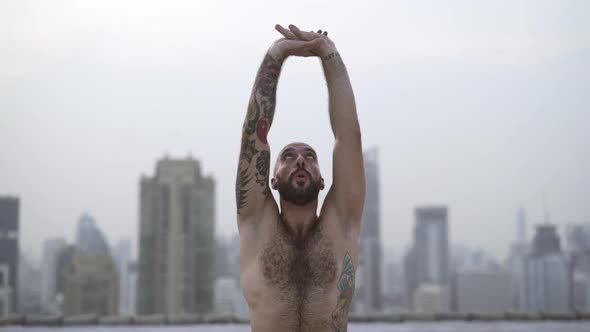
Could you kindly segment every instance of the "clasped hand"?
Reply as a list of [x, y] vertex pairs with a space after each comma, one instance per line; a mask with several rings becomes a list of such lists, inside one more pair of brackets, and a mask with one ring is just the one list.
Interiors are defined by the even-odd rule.
[[310, 32], [302, 31], [294, 25], [289, 25], [289, 29], [287, 29], [278, 24], [274, 28], [283, 35], [283, 38], [276, 40], [269, 50], [270, 55], [277, 60], [282, 60], [289, 56], [300, 56], [304, 57], [315, 56], [323, 57], [335, 51], [336, 49], [334, 43], [328, 37], [328, 32], [320, 30], [316, 32]]

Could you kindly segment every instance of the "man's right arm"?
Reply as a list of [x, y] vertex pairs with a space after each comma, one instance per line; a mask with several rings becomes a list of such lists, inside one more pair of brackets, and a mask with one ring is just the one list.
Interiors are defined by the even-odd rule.
[[276, 88], [283, 61], [279, 56], [272, 57], [270, 50], [266, 55], [258, 71], [249, 101], [247, 114], [243, 124], [241, 146], [236, 181], [236, 199], [238, 219], [243, 220], [254, 218], [262, 209], [266, 200], [272, 198], [269, 186], [270, 150], [267, 140], [267, 135], [273, 120], [275, 108], [276, 94]]
[[[258, 214], [262, 211], [265, 204], [272, 196], [269, 185], [270, 149], [267, 140], [267, 135], [273, 121], [276, 97], [276, 89], [280, 72], [284, 59], [289, 56], [313, 56], [312, 50], [319, 46], [319, 41], [308, 41], [290, 40], [282, 38], [274, 42], [267, 53], [259, 69], [249, 101], [247, 115], [243, 124], [242, 135], [242, 140], [235, 187], [238, 221], [255, 219]], [[278, 30], [284, 29], [278, 25], [274, 28]]]

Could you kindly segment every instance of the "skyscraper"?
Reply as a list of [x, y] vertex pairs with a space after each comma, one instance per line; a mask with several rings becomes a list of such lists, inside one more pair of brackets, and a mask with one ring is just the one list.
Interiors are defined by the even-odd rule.
[[110, 253], [109, 246], [103, 233], [96, 225], [93, 217], [87, 213], [84, 213], [79, 220], [76, 235], [76, 248], [85, 253], [91, 255], [109, 255]]
[[570, 293], [571, 281], [570, 275], [567, 263], [561, 252], [560, 241], [554, 225], [545, 224], [537, 227], [537, 231], [534, 238], [532, 252], [526, 261], [527, 310], [533, 311], [567, 312], [571, 310], [572, 306]]
[[63, 249], [66, 248], [66, 241], [62, 238], [50, 238], [45, 241], [43, 249], [43, 258], [41, 264], [41, 308], [44, 313], [55, 314], [60, 311], [57, 297], [58, 293], [59, 272], [58, 268], [59, 256]]
[[535, 236], [533, 240], [533, 250], [532, 254], [536, 256], [543, 256], [549, 254], [557, 254], [561, 252], [561, 248], [560, 239], [558, 236], [554, 225], [541, 225], [537, 227]]
[[510, 279], [511, 303], [512, 308], [519, 311], [525, 311], [527, 307], [526, 284], [526, 259], [530, 251], [530, 247], [527, 241], [526, 229], [527, 227], [526, 212], [523, 208], [519, 208], [517, 212], [516, 223], [516, 238], [511, 247], [508, 264]]
[[93, 217], [86, 213], [80, 217], [76, 233], [76, 245], [62, 250], [58, 258], [58, 269], [59, 277], [58, 288], [63, 289], [63, 312], [67, 315], [91, 314], [106, 315], [113, 315], [118, 313], [119, 297], [119, 287], [118, 272], [109, 248], [108, 243], [103, 233], [96, 224]]
[[132, 310], [133, 306], [131, 302], [135, 300], [131, 297], [133, 292], [132, 286], [131, 247], [131, 241], [126, 238], [124, 239], [120, 239], [113, 251], [113, 256], [115, 260], [117, 267], [119, 278], [119, 314], [129, 315], [133, 314]]
[[19, 297], [18, 302], [19, 306], [18, 311], [21, 314], [41, 314], [41, 273], [38, 262], [35, 262], [33, 258], [27, 254], [21, 253], [19, 260], [18, 285], [18, 295]]
[[0, 274], [1, 276], [0, 285], [4, 285], [4, 295], [0, 300], [5, 312], [15, 312], [18, 307], [17, 298], [18, 300], [17, 287], [17, 274], [19, 262], [19, 199], [14, 197], [0, 197]]
[[190, 158], [182, 160], [174, 160], [166, 158], [157, 162], [155, 177], [142, 177], [140, 185], [140, 220], [137, 304], [138, 314], [166, 313], [172, 315], [187, 313], [206, 313], [213, 311], [214, 265], [215, 252], [214, 219], [215, 194], [213, 177], [202, 177], [200, 163]]
[[441, 306], [440, 310], [449, 310], [449, 246], [447, 216], [447, 207], [439, 206], [431, 206], [429, 207], [419, 207], [415, 209], [414, 248], [413, 258], [416, 260], [413, 263], [416, 270], [414, 271], [416, 280], [410, 283], [419, 288], [422, 285], [436, 285], [440, 288], [441, 302]]
[[358, 309], [362, 308], [365, 311], [380, 311], [382, 308], [382, 284], [381, 279], [382, 273], [381, 269], [382, 259], [380, 236], [380, 205], [378, 155], [378, 150], [374, 148], [364, 153], [364, 166], [366, 182], [366, 191], [361, 232], [359, 246], [359, 273], [363, 274], [360, 278], [365, 282], [359, 283], [360, 289], [355, 296], [353, 308]]

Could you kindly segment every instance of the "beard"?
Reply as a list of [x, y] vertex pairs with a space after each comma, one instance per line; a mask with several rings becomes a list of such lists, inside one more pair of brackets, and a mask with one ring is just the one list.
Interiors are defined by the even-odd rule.
[[308, 204], [312, 202], [317, 199], [322, 186], [321, 179], [315, 180], [308, 174], [309, 184], [303, 187], [298, 186], [293, 184], [293, 175], [289, 177], [288, 181], [278, 181], [278, 190], [280, 195], [282, 199], [297, 206], [303, 206]]

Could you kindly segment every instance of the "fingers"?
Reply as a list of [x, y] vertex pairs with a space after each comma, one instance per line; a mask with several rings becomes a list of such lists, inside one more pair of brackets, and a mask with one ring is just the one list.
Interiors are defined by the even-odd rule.
[[293, 40], [297, 40], [310, 41], [317, 38], [321, 36], [328, 36], [328, 32], [320, 29], [315, 32], [313, 30], [308, 32], [300, 30], [298, 27], [292, 24], [288, 26], [290, 28], [287, 29], [278, 24], [274, 28], [280, 33], [287, 39]]
[[317, 38], [316, 34], [312, 32], [306, 32], [302, 31], [296, 26], [292, 24], [290, 26], [289, 24], [289, 29], [298, 39], [305, 40], [309, 41], [310, 40]]
[[290, 30], [285, 28], [278, 24], [276, 24], [275, 27], [276, 30], [280, 33], [287, 39], [298, 39]]

